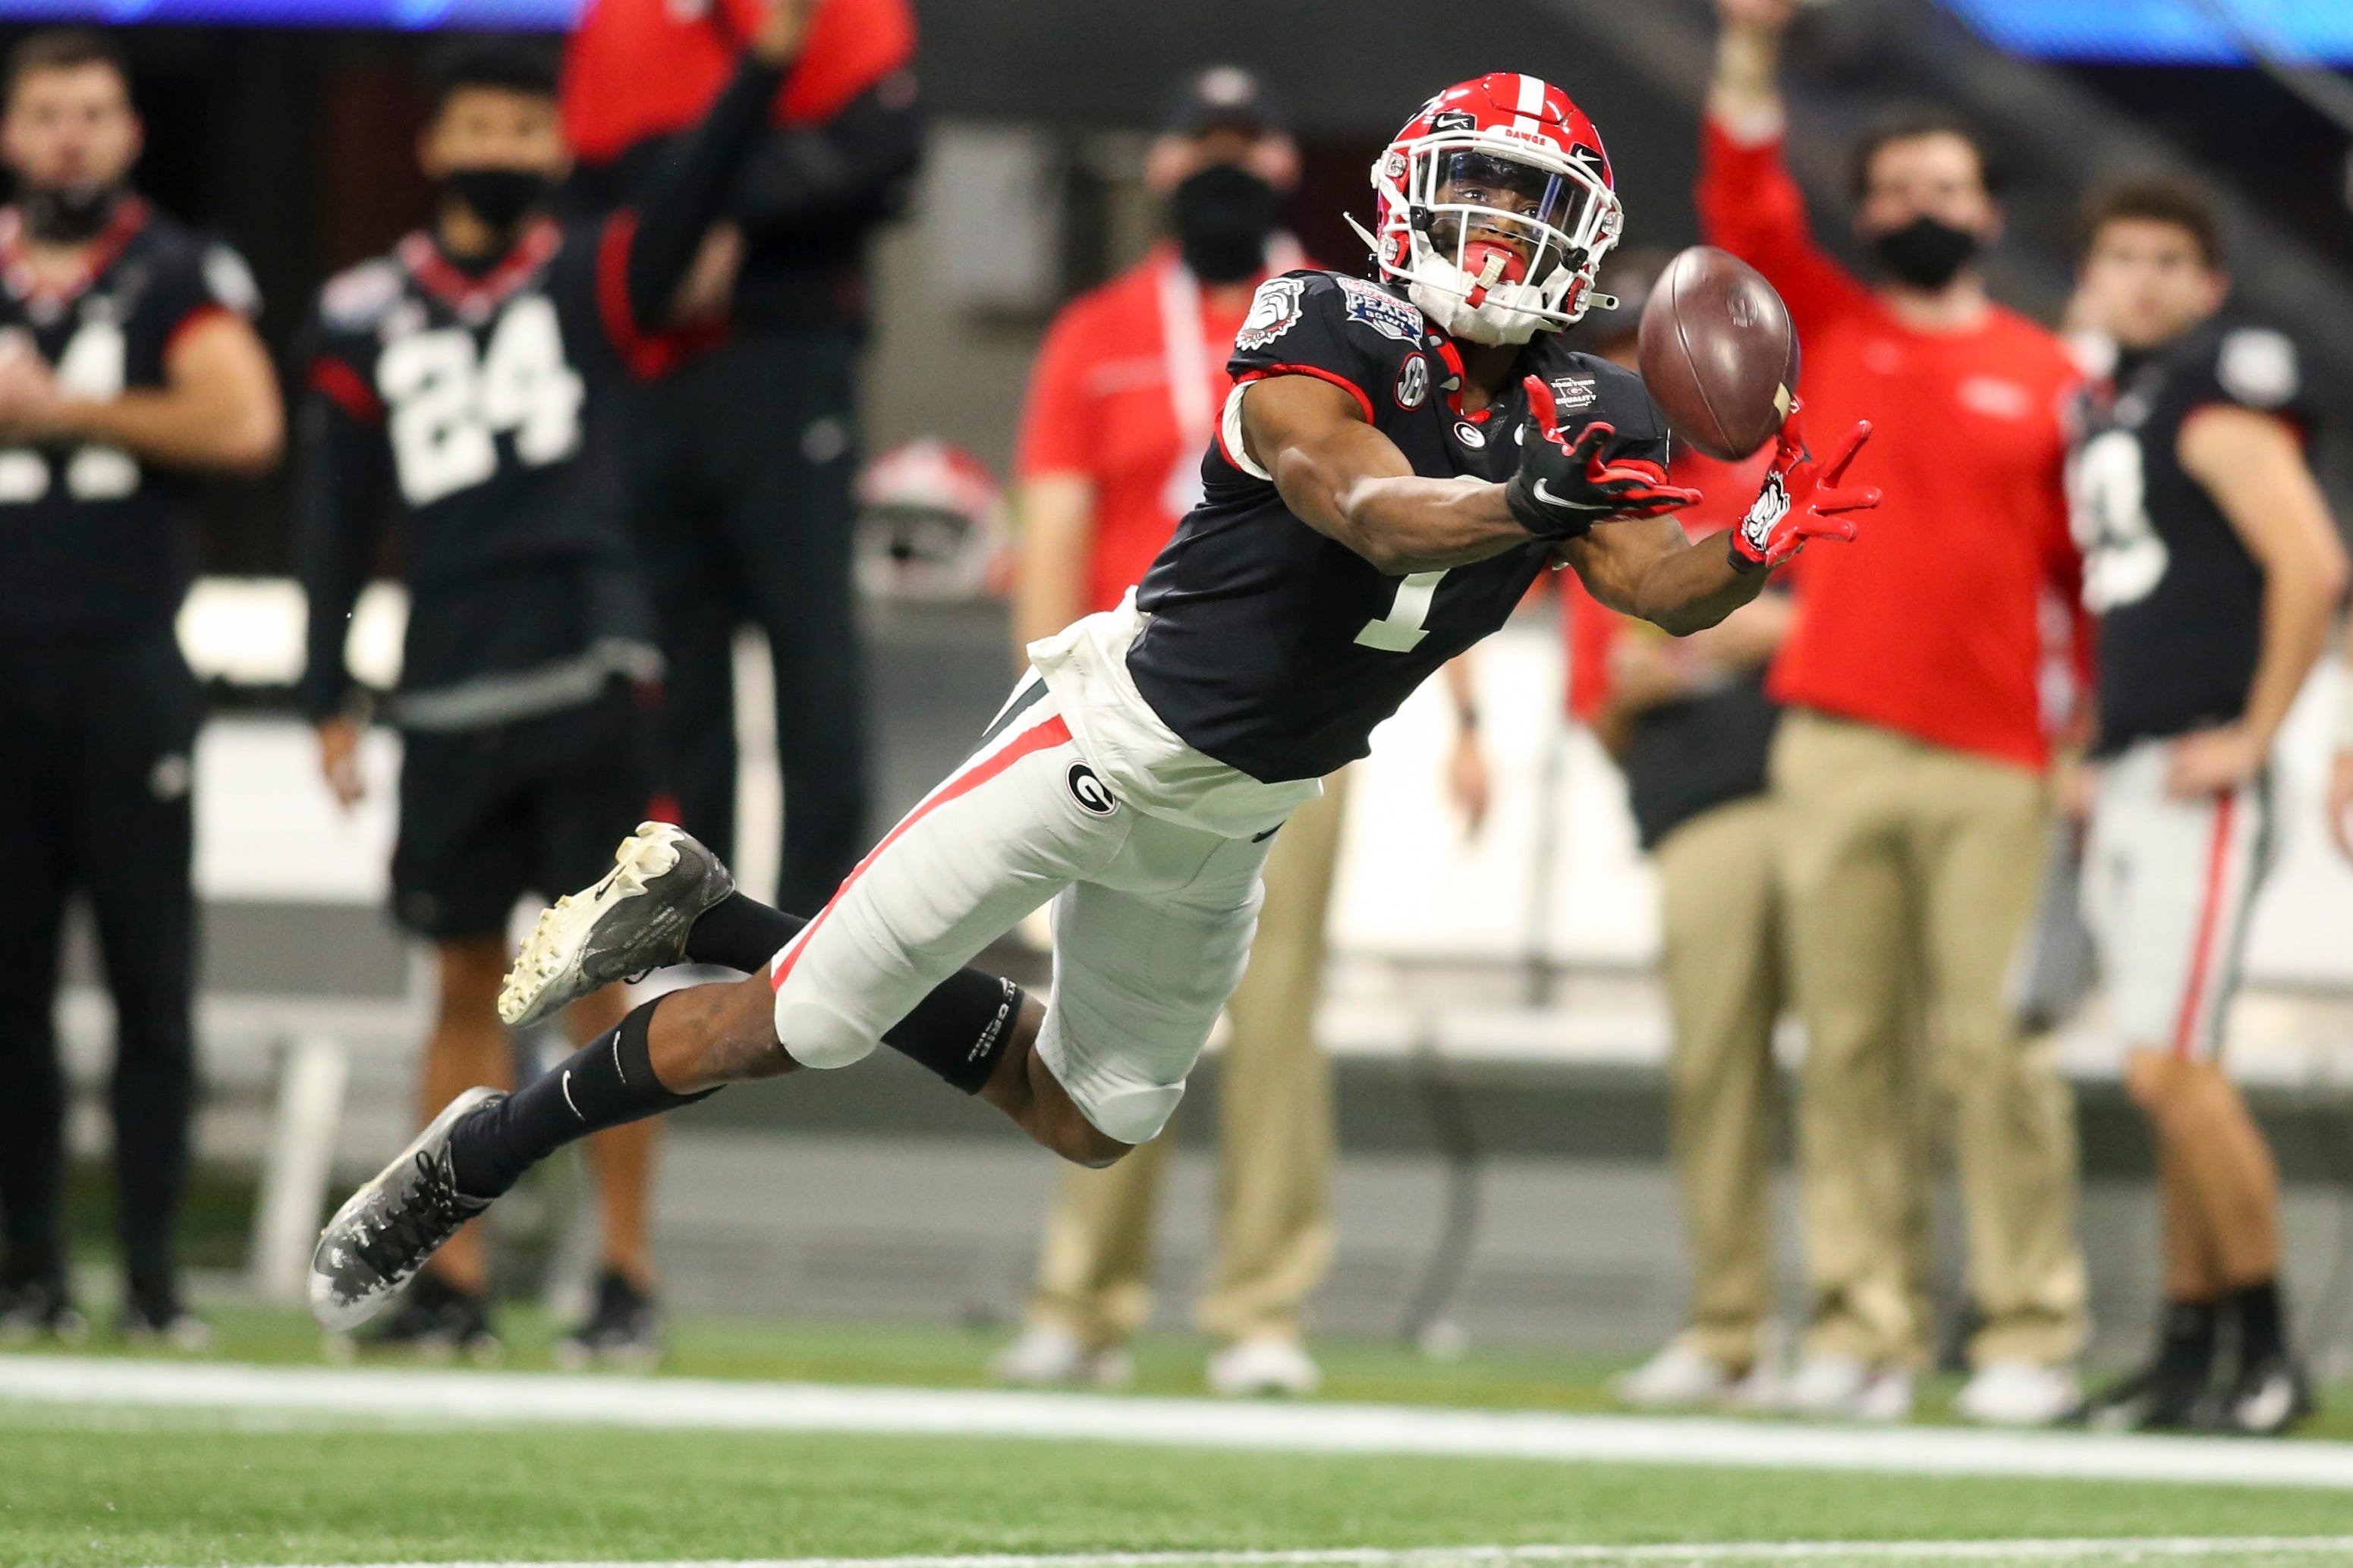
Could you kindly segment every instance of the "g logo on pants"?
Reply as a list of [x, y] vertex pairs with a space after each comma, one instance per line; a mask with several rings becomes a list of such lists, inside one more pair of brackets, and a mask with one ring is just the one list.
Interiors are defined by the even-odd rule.
[[1082, 809], [1093, 816], [1106, 817], [1118, 810], [1118, 803], [1091, 767], [1083, 763], [1072, 763], [1067, 771], [1066, 782], [1071, 794]]

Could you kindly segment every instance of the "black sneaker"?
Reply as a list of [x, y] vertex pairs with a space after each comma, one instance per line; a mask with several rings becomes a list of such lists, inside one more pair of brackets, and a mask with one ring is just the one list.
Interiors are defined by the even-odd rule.
[[131, 1290], [117, 1322], [121, 1339], [132, 1346], [168, 1350], [186, 1353], [198, 1353], [210, 1349], [214, 1339], [209, 1324], [185, 1308], [174, 1291], [167, 1288], [161, 1290]]
[[455, 1098], [390, 1165], [354, 1194], [325, 1226], [311, 1259], [308, 1295], [314, 1318], [331, 1331], [349, 1331], [376, 1315], [453, 1233], [488, 1208], [490, 1200], [469, 1197], [455, 1188], [448, 1146], [449, 1130], [462, 1116], [506, 1098], [501, 1091], [478, 1087]]
[[2188, 1429], [2204, 1424], [2211, 1367], [2158, 1358], [2090, 1397], [2070, 1419], [2071, 1423], [2110, 1431], [2158, 1431]]
[[613, 869], [588, 889], [561, 898], [543, 914], [508, 973], [498, 1003], [501, 1017], [512, 1027], [525, 1026], [616, 980], [686, 962], [685, 939], [694, 921], [733, 891], [732, 876], [715, 855], [680, 826], [648, 821], [619, 846]]
[[0, 1287], [0, 1344], [22, 1345], [45, 1337], [67, 1344], [79, 1344], [88, 1338], [88, 1321], [73, 1305], [69, 1289], [61, 1279], [36, 1279]]
[[2316, 1405], [2305, 1370], [2291, 1356], [2274, 1355], [2248, 1368], [2213, 1401], [2208, 1424], [2211, 1430], [2248, 1436], [2275, 1436], [2284, 1435], [2316, 1414]]
[[502, 1355], [503, 1346], [492, 1326], [487, 1296], [454, 1287], [429, 1272], [417, 1279], [390, 1313], [349, 1344], [353, 1348], [412, 1353], [426, 1361], [446, 1361], [460, 1354], [480, 1364], [494, 1363]]
[[595, 1305], [589, 1318], [565, 1333], [554, 1344], [554, 1357], [559, 1364], [575, 1370], [599, 1363], [648, 1371], [658, 1364], [663, 1353], [662, 1314], [657, 1299], [616, 1271], [607, 1270], [598, 1279]]

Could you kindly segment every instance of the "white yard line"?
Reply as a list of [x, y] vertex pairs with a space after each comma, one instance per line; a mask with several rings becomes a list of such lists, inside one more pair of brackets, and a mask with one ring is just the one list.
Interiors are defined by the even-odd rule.
[[1116, 1552], [1027, 1555], [999, 1554], [612, 1563], [512, 1563], [485, 1562], [341, 1565], [344, 1568], [1504, 1568], [1662, 1563], [1693, 1565], [1849, 1563], [2029, 1563], [2042, 1564], [2157, 1562], [2216, 1556], [2344, 1559], [2353, 1555], [2353, 1536], [1984, 1540], [1906, 1542], [1742, 1542], [1636, 1545], [1488, 1546], [1311, 1551]]
[[470, 1424], [554, 1424], [667, 1429], [851, 1433], [1108, 1442], [1328, 1454], [1448, 1456], [1513, 1459], [2353, 1489], [2353, 1444], [1936, 1428], [1810, 1426], [1720, 1419], [1572, 1415], [1344, 1404], [1289, 1404], [496, 1372], [314, 1368], [0, 1355], [0, 1399], [70, 1406], [202, 1409]]

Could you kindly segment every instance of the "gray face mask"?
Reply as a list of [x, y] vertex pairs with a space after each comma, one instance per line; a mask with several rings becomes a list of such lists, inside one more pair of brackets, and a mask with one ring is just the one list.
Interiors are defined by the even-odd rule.
[[1886, 270], [1903, 283], [1925, 289], [1941, 289], [1979, 255], [1983, 245], [1978, 235], [1922, 214], [1903, 226], [1873, 237], [1872, 249]]

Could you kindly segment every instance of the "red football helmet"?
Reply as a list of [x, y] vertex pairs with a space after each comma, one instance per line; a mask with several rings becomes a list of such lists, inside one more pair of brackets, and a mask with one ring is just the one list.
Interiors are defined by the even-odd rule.
[[1376, 232], [1356, 231], [1372, 247], [1383, 278], [1406, 281], [1412, 301], [1446, 331], [1476, 342], [1515, 343], [1575, 322], [1598, 298], [1592, 289], [1596, 269], [1622, 231], [1623, 213], [1598, 130], [1565, 93], [1532, 76], [1494, 73], [1454, 86], [1430, 100], [1398, 134], [1371, 171], [1377, 198]]

